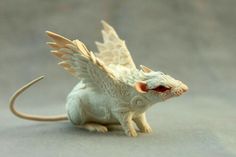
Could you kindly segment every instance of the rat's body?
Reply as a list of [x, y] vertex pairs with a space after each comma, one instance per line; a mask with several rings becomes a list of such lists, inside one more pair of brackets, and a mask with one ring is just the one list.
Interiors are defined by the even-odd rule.
[[163, 101], [172, 97], [181, 95], [188, 90], [188, 87], [180, 81], [176, 80], [170, 76], [158, 71], [158, 72], [153, 71], [145, 66], [141, 66], [141, 70], [138, 70], [133, 62], [128, 50], [125, 45], [124, 41], [120, 40], [113, 28], [104, 22], [103, 23], [104, 29], [102, 32], [104, 40], [104, 43], [96, 43], [100, 53], [94, 54], [86, 48], [84, 44], [78, 40], [72, 41], [61, 36], [51, 32], [47, 32], [49, 37], [51, 37], [55, 42], [48, 44], [55, 49], [52, 53], [63, 61], [59, 63], [64, 69], [80, 79], [80, 81], [69, 94], [67, 98], [66, 107], [67, 115], [47, 117], [29, 115], [16, 111], [14, 107], [14, 101], [19, 94], [32, 85], [43, 78], [43, 76], [29, 83], [19, 90], [12, 98], [10, 102], [10, 107], [12, 112], [19, 117], [26, 119], [41, 121], [56, 121], [69, 119], [73, 124], [87, 129], [91, 131], [106, 132], [107, 130], [107, 126], [113, 124], [120, 124], [127, 135], [132, 136], [136, 136], [137, 134], [132, 122], [135, 122], [140, 131], [146, 133], [151, 133], [151, 128], [147, 122], [145, 112], [149, 107], [158, 102]]
[[[119, 93], [121, 93], [122, 97], [116, 96], [115, 92], [112, 98], [111, 95], [104, 93], [100, 93], [95, 91], [82, 82], [81, 80], [73, 89], [67, 98], [66, 108], [68, 117], [71, 122], [76, 125], [86, 125], [91, 124], [90, 127], [99, 127], [94, 129], [98, 131], [102, 131], [107, 130], [105, 126], [112, 124], [122, 124], [123, 128], [127, 128], [127, 134], [131, 136], [136, 136], [136, 133], [134, 129], [129, 127], [128, 125], [132, 125], [132, 120], [134, 120], [138, 126], [141, 131], [147, 133], [152, 131], [149, 125], [146, 121], [145, 112], [152, 104], [149, 100], [134, 90], [130, 90], [129, 88], [124, 88], [119, 90]], [[120, 70], [124, 70], [119, 72], [121, 75], [129, 71], [128, 69], [124, 69], [120, 68]], [[138, 70], [136, 75], [138, 76]], [[125, 75], [124, 77], [130, 75]], [[117, 77], [121, 77], [123, 76], [119, 76]]]

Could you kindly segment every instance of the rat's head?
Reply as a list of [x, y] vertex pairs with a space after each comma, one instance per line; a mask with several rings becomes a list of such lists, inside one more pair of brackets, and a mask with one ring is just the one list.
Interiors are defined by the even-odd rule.
[[144, 66], [141, 66], [142, 70], [143, 80], [141, 81], [136, 82], [135, 87], [138, 92], [146, 95], [150, 100], [154, 102], [163, 101], [172, 97], [180, 96], [181, 95], [187, 91], [188, 89], [187, 85], [186, 85], [180, 81], [175, 79], [174, 78], [159, 71], [157, 72], [153, 71], [150, 69]]

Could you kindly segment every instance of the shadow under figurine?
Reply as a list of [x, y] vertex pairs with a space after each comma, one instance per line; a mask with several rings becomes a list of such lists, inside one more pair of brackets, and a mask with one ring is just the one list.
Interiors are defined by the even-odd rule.
[[43, 76], [38, 78], [27, 84], [17, 91], [12, 97], [10, 101], [10, 110], [17, 116], [24, 119], [39, 121], [52, 121], [69, 120], [75, 125], [90, 131], [107, 132], [110, 125], [120, 124], [127, 136], [138, 136], [132, 122], [135, 122], [140, 131], [144, 133], [151, 133], [152, 130], [146, 119], [145, 111], [154, 104], [176, 96], [179, 96], [188, 90], [188, 87], [183, 83], [159, 71], [154, 71], [144, 66], [140, 66], [141, 70], [137, 69], [127, 48], [124, 41], [120, 39], [114, 29], [104, 21], [102, 21], [103, 27], [102, 34], [104, 43], [95, 42], [100, 53], [94, 53], [88, 50], [84, 44], [78, 40], [74, 40], [72, 41], [55, 33], [47, 31], [47, 35], [54, 41], [47, 44], [53, 48], [52, 53], [54, 55], [62, 61], [58, 64], [64, 68], [64, 69], [79, 79], [79, 82], [68, 95], [66, 105], [66, 115], [52, 116], [40, 116], [23, 113], [16, 111], [14, 104], [16, 98], [19, 95], [33, 84], [43, 79]]

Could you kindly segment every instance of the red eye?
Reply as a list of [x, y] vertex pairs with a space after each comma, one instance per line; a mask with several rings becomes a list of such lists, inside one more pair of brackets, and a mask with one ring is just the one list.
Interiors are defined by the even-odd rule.
[[151, 90], [154, 90], [158, 92], [164, 92], [171, 89], [171, 88], [163, 86], [164, 85], [161, 85]]

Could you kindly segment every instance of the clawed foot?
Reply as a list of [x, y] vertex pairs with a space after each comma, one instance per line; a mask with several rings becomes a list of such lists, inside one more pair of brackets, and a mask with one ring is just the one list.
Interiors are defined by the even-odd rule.
[[[84, 125], [80, 127], [83, 128], [89, 131], [93, 131], [94, 133], [94, 131], [102, 133], [104, 133], [108, 132], [108, 128], [105, 126], [100, 124], [92, 123], [86, 123], [88, 124], [84, 124]], [[130, 136], [131, 137], [136, 137], [138, 135], [135, 129], [127, 129], [129, 130], [125, 131], [126, 135]], [[151, 133], [152, 131], [151, 127], [149, 126], [145, 126], [141, 128], [140, 131], [140, 132], [145, 133]]]
[[126, 131], [125, 130], [126, 135], [130, 136], [131, 137], [136, 137], [137, 135], [137, 133], [135, 129], [131, 129]]
[[108, 131], [107, 127], [104, 126], [99, 124], [91, 123], [86, 123], [88, 124], [84, 124], [83, 127], [85, 129], [89, 130], [90, 131], [94, 131], [102, 133], [104, 133]]
[[145, 133], [152, 133], [152, 130], [150, 126], [144, 126], [141, 130], [140, 128], [140, 132]]

